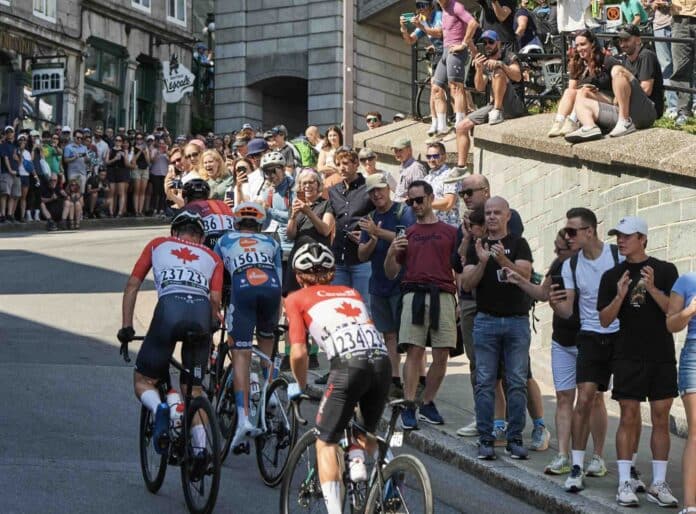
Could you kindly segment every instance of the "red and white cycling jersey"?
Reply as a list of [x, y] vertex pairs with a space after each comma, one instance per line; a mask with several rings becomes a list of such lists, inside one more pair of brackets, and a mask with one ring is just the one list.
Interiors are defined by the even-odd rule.
[[206, 236], [211, 234], [220, 233], [234, 229], [234, 218], [233, 213], [227, 204], [220, 200], [197, 200], [186, 204], [184, 209], [190, 212], [199, 214], [203, 220]]
[[158, 298], [168, 294], [181, 293], [208, 296], [211, 291], [221, 292], [222, 287], [224, 266], [220, 258], [213, 252], [204, 246], [173, 237], [159, 237], [148, 243], [135, 265], [131, 275], [143, 281], [152, 268], [157, 291]]
[[285, 301], [285, 307], [289, 328], [290, 344], [305, 344], [307, 328], [316, 343], [325, 351], [329, 360], [335, 357], [350, 358], [352, 354], [377, 353], [387, 352], [381, 333], [377, 330], [369, 316], [367, 307], [357, 291], [346, 286], [316, 285], [296, 291], [288, 295]]

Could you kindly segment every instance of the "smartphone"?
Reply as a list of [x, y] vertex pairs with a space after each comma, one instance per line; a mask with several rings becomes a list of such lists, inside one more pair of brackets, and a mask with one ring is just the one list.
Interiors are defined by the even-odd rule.
[[228, 188], [225, 192], [224, 198], [227, 200], [234, 200], [234, 189], [232, 188]]
[[170, 187], [173, 189], [182, 189], [183, 185], [181, 180], [179, 179], [172, 179], [170, 182]]
[[304, 191], [297, 191], [296, 196], [297, 199], [303, 202], [306, 202], [306, 196]]
[[496, 269], [497, 278], [499, 282], [504, 283], [508, 281], [508, 277], [507, 270], [503, 269], [498, 269], [497, 271]]
[[485, 44], [483, 43], [478, 43], [474, 46], [476, 46], [477, 53], [485, 55], [486, 54], [485, 49]]
[[562, 275], [551, 275], [551, 279], [552, 283], [553, 284], [557, 285], [559, 290], [564, 290], [566, 289]]
[[406, 235], [406, 227], [402, 225], [397, 225], [395, 228], [395, 237], [405, 237]]

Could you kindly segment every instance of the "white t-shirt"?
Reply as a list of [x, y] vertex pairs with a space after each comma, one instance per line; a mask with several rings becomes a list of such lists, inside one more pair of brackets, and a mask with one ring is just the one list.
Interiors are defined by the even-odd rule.
[[258, 168], [248, 174], [248, 182], [242, 185], [242, 194], [251, 201], [257, 202], [261, 198], [260, 193], [263, 187], [265, 180], [260, 168]]
[[559, 0], [557, 6], [557, 22], [559, 32], [569, 32], [586, 29], [585, 18], [585, 13], [590, 5], [590, 0]]
[[[620, 327], [618, 318], [607, 328], [602, 327], [599, 320], [599, 313], [597, 309], [597, 298], [600, 281], [603, 273], [616, 265], [609, 244], [604, 244], [602, 254], [595, 260], [586, 259], [582, 251], [579, 251], [576, 272], [577, 282], [577, 291], [579, 295], [579, 312], [581, 323], [581, 330], [590, 331], [598, 333], [613, 333], [618, 331]], [[570, 265], [572, 259], [567, 259], [564, 263], [562, 269], [562, 277], [567, 290], [576, 289]], [[619, 254], [619, 262], [623, 262], [625, 258]]]

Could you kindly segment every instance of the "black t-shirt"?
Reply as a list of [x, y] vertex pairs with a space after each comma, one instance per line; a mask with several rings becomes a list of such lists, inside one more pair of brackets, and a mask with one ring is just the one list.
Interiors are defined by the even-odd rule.
[[[575, 295], [575, 302], [573, 308], [573, 312], [570, 318], [566, 319], [554, 314], [552, 320], [552, 339], [561, 345], [566, 347], [575, 346], [576, 342], [575, 339], [576, 335], [580, 329], [580, 325], [578, 301], [579, 295]], [[557, 259], [551, 264], [547, 276], [561, 275], [562, 271], [563, 261]]]
[[671, 263], [651, 257], [641, 263], [624, 262], [606, 271], [602, 276], [598, 292], [597, 308], [600, 311], [608, 306], [617, 294], [617, 283], [627, 269], [631, 280], [627, 294], [618, 313], [621, 336], [615, 345], [614, 358], [618, 360], [637, 360], [657, 362], [676, 362], [673, 336], [666, 329], [666, 315], [642, 285], [640, 270], [645, 266], [651, 266], [654, 271], [654, 280], [657, 288], [669, 296], [673, 285], [679, 276], [676, 267]]
[[604, 55], [601, 66], [595, 72], [594, 76], [589, 76], [589, 69], [585, 69], [584, 73], [577, 79], [580, 84], [593, 84], [601, 91], [611, 96], [613, 96], [611, 73], [613, 66], [623, 64], [619, 60], [609, 55]]
[[516, 37], [513, 28], [514, 15], [517, 9], [516, 0], [498, 0], [501, 7], [509, 7], [510, 13], [506, 19], [501, 22], [496, 16], [492, 6], [493, 0], [478, 0], [478, 3], [482, 6], [481, 25], [482, 31], [493, 30], [497, 33], [502, 43], [510, 45], [514, 48], [516, 44]]
[[654, 81], [651, 95], [649, 97], [654, 103], [658, 118], [661, 117], [664, 111], [664, 91], [663, 78], [661, 68], [655, 52], [643, 46], [640, 50], [636, 61], [632, 62], [628, 59], [625, 59], [623, 65], [636, 77], [639, 82], [650, 80]]
[[56, 198], [44, 203], [48, 203], [55, 200], [60, 200], [63, 198], [60, 193], [61, 189], [59, 186], [51, 187], [49, 182], [42, 181], [42, 183], [39, 190], [39, 194], [41, 199], [48, 198], [52, 198], [52, 196], [55, 192], [57, 198]]
[[[515, 285], [498, 281], [497, 270], [501, 269], [498, 263], [491, 256], [487, 263], [482, 277], [476, 289], [477, 311], [496, 316], [508, 316], [527, 315], [531, 305], [530, 297]], [[511, 261], [522, 260], [533, 262], [531, 250], [526, 239], [509, 234], [500, 240], [483, 239], [481, 244], [491, 246], [499, 241], [504, 245], [506, 257]], [[466, 265], [476, 265], [479, 261], [473, 239], [467, 250]]]

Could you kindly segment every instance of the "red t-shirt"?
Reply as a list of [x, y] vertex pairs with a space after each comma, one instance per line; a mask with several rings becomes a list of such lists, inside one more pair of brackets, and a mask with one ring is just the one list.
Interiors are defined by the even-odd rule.
[[452, 264], [452, 256], [457, 250], [457, 228], [440, 221], [431, 224], [414, 224], [407, 229], [406, 236], [408, 240], [406, 251], [397, 256], [397, 262], [406, 267], [402, 283], [435, 284], [442, 290], [456, 294]]

